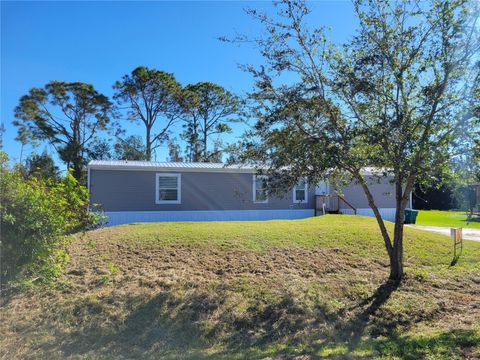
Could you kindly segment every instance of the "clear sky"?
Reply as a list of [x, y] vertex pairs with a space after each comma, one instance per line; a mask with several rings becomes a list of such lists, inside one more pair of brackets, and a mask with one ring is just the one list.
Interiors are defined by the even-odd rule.
[[[79, 81], [93, 84], [99, 92], [111, 97], [113, 83], [140, 65], [151, 67], [173, 73], [182, 85], [203, 81], [215, 82], [240, 95], [252, 89], [252, 78], [238, 68], [238, 64], [253, 63], [258, 65], [262, 60], [257, 51], [249, 45], [240, 46], [219, 42], [216, 37], [224, 35], [245, 34], [259, 34], [261, 27], [244, 13], [243, 8], [250, 7], [271, 11], [275, 10], [270, 2], [219, 1], [215, 2], [70, 2], [31, 2], [1, 1], [1, 95], [0, 118], [6, 129], [4, 136], [4, 148], [12, 159], [18, 159], [21, 145], [15, 141], [16, 129], [11, 123], [13, 119], [13, 110], [21, 96], [33, 87], [41, 87], [51, 80]], [[343, 42], [352, 35], [356, 24], [351, 3], [347, 1], [317, 1], [310, 3], [314, 11], [311, 16], [312, 23], [331, 26], [333, 41]], [[126, 130], [131, 134], [143, 134], [143, 128], [130, 124]], [[53, 153], [53, 149], [44, 144], [36, 149], [27, 148], [26, 153], [47, 150]], [[227, 140], [232, 141], [245, 130], [238, 126]], [[165, 160], [166, 147], [157, 154], [157, 161]]]

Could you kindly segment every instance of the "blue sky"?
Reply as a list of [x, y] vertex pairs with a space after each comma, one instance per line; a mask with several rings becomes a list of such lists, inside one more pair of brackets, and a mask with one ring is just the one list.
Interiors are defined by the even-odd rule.
[[[79, 81], [93, 84], [97, 90], [108, 96], [112, 95], [112, 84], [138, 66], [143, 65], [174, 73], [178, 81], [183, 85], [200, 81], [215, 82], [240, 95], [252, 89], [252, 78], [238, 68], [238, 64], [253, 63], [258, 65], [262, 60], [257, 51], [249, 45], [240, 46], [223, 43], [217, 40], [217, 36], [238, 34], [258, 34], [262, 28], [242, 11], [246, 6], [271, 11], [275, 10], [270, 2], [247, 2], [235, 1], [199, 2], [12, 2], [1, 1], [1, 71], [0, 118], [6, 129], [3, 140], [5, 150], [13, 160], [18, 159], [21, 145], [15, 141], [16, 128], [12, 126], [13, 110], [21, 96], [33, 87], [41, 87], [51, 80]], [[344, 42], [354, 33], [355, 21], [350, 1], [318, 1], [311, 3], [313, 11], [311, 18], [312, 23], [332, 26], [333, 41]], [[126, 127], [129, 134], [144, 134], [141, 127], [132, 124]], [[45, 144], [35, 149], [27, 146], [26, 153], [54, 150]], [[232, 141], [245, 130], [238, 125], [227, 140]], [[165, 160], [166, 152], [166, 146], [157, 153], [158, 161]]]

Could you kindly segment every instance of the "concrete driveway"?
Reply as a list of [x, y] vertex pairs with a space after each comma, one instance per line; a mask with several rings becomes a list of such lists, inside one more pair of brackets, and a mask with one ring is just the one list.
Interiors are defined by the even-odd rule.
[[[422, 230], [429, 231], [441, 234], [448, 236], [450, 236], [450, 228], [448, 227], [426, 226], [418, 225], [406, 225], [406, 226]], [[480, 242], [480, 229], [467, 228], [463, 228], [462, 235], [463, 235], [463, 239], [469, 240], [478, 241]]]

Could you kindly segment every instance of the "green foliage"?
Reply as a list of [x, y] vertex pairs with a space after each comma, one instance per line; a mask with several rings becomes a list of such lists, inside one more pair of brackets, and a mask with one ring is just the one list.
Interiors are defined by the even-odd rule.
[[51, 81], [42, 88], [32, 88], [27, 95], [22, 96], [15, 110], [15, 119], [14, 123], [18, 128], [18, 139], [23, 143], [33, 140], [43, 140], [53, 145], [57, 150], [62, 161], [73, 168], [73, 173], [76, 179], [82, 182], [84, 178], [84, 168], [86, 160], [85, 156], [88, 145], [98, 131], [105, 129], [109, 121], [109, 114], [111, 110], [111, 104], [107, 97], [97, 92], [92, 85], [78, 82], [71, 82]]
[[27, 177], [35, 177], [40, 178], [44, 180], [51, 180], [55, 181], [59, 179], [60, 175], [59, 170], [51, 156], [45, 151], [41, 154], [31, 154], [26, 160], [26, 169], [25, 169]]
[[97, 223], [99, 219], [95, 214], [87, 212], [88, 202], [88, 192], [86, 188], [79, 185], [71, 173], [59, 181], [54, 181], [40, 177], [31, 177], [24, 179], [19, 168], [13, 170], [7, 169], [7, 156], [2, 156], [0, 186], [0, 208], [2, 239], [1, 264], [1, 278], [8, 281], [19, 275], [30, 275], [34, 274], [40, 279], [47, 282], [57, 278], [68, 259], [68, 255], [63, 249], [65, 242], [64, 235], [83, 230]]
[[480, 183], [480, 129], [478, 135], [479, 139], [475, 141], [473, 152], [473, 159], [475, 178], [473, 179]]
[[[323, 179], [347, 175], [360, 184], [377, 219], [391, 263], [391, 278], [398, 280], [403, 274], [403, 210], [407, 206], [414, 184], [431, 182], [432, 178], [448, 175], [454, 154], [466, 143], [472, 143], [464, 137], [467, 129], [478, 129], [478, 113], [474, 109], [477, 81], [469, 81], [477, 73], [473, 65], [480, 48], [477, 20], [479, 11], [478, 4], [469, 9], [467, 1], [431, 1], [420, 4], [415, 1], [380, 1], [354, 0], [354, 7], [359, 26], [355, 36], [341, 48], [327, 40], [325, 28], [309, 26], [310, 9], [306, 2], [285, 0], [277, 3], [278, 14], [268, 15], [251, 9], [247, 12], [264, 25], [265, 32], [254, 40], [265, 61], [260, 67], [245, 67], [254, 76], [256, 88], [252, 95], [252, 117], [259, 119], [245, 143], [244, 159], [261, 166], [271, 177], [271, 187], [286, 190], [303, 178], [314, 184]], [[397, 213], [395, 233], [389, 236], [362, 169], [374, 166], [378, 176], [389, 175], [394, 183]], [[246, 41], [245, 36], [236, 41]]]
[[108, 160], [112, 159], [111, 147], [109, 141], [106, 139], [98, 138], [94, 138], [90, 144], [87, 150], [88, 160]]
[[115, 277], [120, 271], [119, 267], [114, 264], [115, 263], [110, 262], [109, 261], [107, 265], [108, 269], [107, 273], [103, 273], [99, 278], [99, 282], [104, 285], [106, 285], [115, 282]]
[[171, 140], [168, 145], [169, 154], [168, 159], [168, 161], [177, 162], [183, 162], [183, 158], [181, 155], [181, 150], [179, 144], [178, 144], [173, 140]]
[[209, 142], [212, 136], [232, 132], [230, 124], [239, 120], [238, 115], [240, 106], [240, 102], [239, 98], [221, 86], [210, 82], [201, 82], [196, 84], [190, 84], [186, 86], [182, 95], [183, 114], [184, 126], [185, 130], [182, 136], [187, 142], [187, 156], [190, 161], [201, 161], [206, 162], [218, 160], [219, 146], [218, 142], [213, 150], [208, 150]]
[[[79, 185], [78, 181], [73, 176], [70, 171], [62, 180], [49, 189], [58, 199], [62, 199], [63, 205], [61, 211], [67, 226], [66, 233], [71, 233], [86, 230], [97, 224], [97, 223], [102, 220], [95, 212], [88, 211], [89, 203], [89, 196], [88, 189], [84, 186]], [[97, 205], [94, 204], [91, 206], [95, 207]]]
[[110, 144], [109, 140], [97, 138], [92, 141], [87, 151], [89, 160], [108, 160], [112, 159], [125, 160], [145, 160], [145, 146], [142, 137], [138, 135], [133, 135], [123, 138], [117, 133], [117, 140], [112, 147]]
[[458, 209], [468, 212], [473, 211], [477, 204], [476, 192], [473, 186], [458, 186], [455, 191], [456, 198], [459, 205]]
[[[181, 86], [176, 80], [173, 74], [141, 66], [133, 70], [131, 74], [128, 74], [122, 77], [121, 81], [117, 81], [114, 86], [115, 92], [114, 98], [120, 106], [128, 106], [127, 116], [129, 121], [138, 122], [143, 123], [146, 132], [145, 139], [145, 160], [151, 160], [152, 152], [162, 144], [167, 139], [171, 125], [177, 120], [181, 110], [178, 99], [181, 95]], [[162, 125], [158, 124], [163, 120]], [[154, 128], [158, 125], [158, 129]]]
[[114, 146], [116, 159], [121, 160], [145, 160], [146, 149], [141, 137], [137, 135], [127, 136], [125, 139], [118, 139]]

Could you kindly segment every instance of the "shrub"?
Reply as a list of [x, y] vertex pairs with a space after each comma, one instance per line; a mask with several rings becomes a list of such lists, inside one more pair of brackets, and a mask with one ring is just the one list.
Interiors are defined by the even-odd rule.
[[54, 159], [45, 151], [41, 154], [32, 154], [26, 159], [25, 172], [26, 177], [35, 177], [39, 178], [56, 180], [60, 179], [60, 172], [58, 168], [55, 164]]
[[58, 181], [32, 177], [25, 180], [22, 176], [20, 169], [8, 169], [6, 156], [2, 154], [1, 159], [0, 189], [1, 249], [0, 257], [2, 282], [7, 281], [22, 275], [33, 275], [37, 278], [47, 282], [53, 280], [60, 275], [62, 267], [68, 260], [68, 254], [63, 250], [66, 239], [64, 235], [86, 229], [98, 221], [97, 216], [88, 212], [88, 192], [86, 188], [79, 185], [70, 173], [64, 178]]

